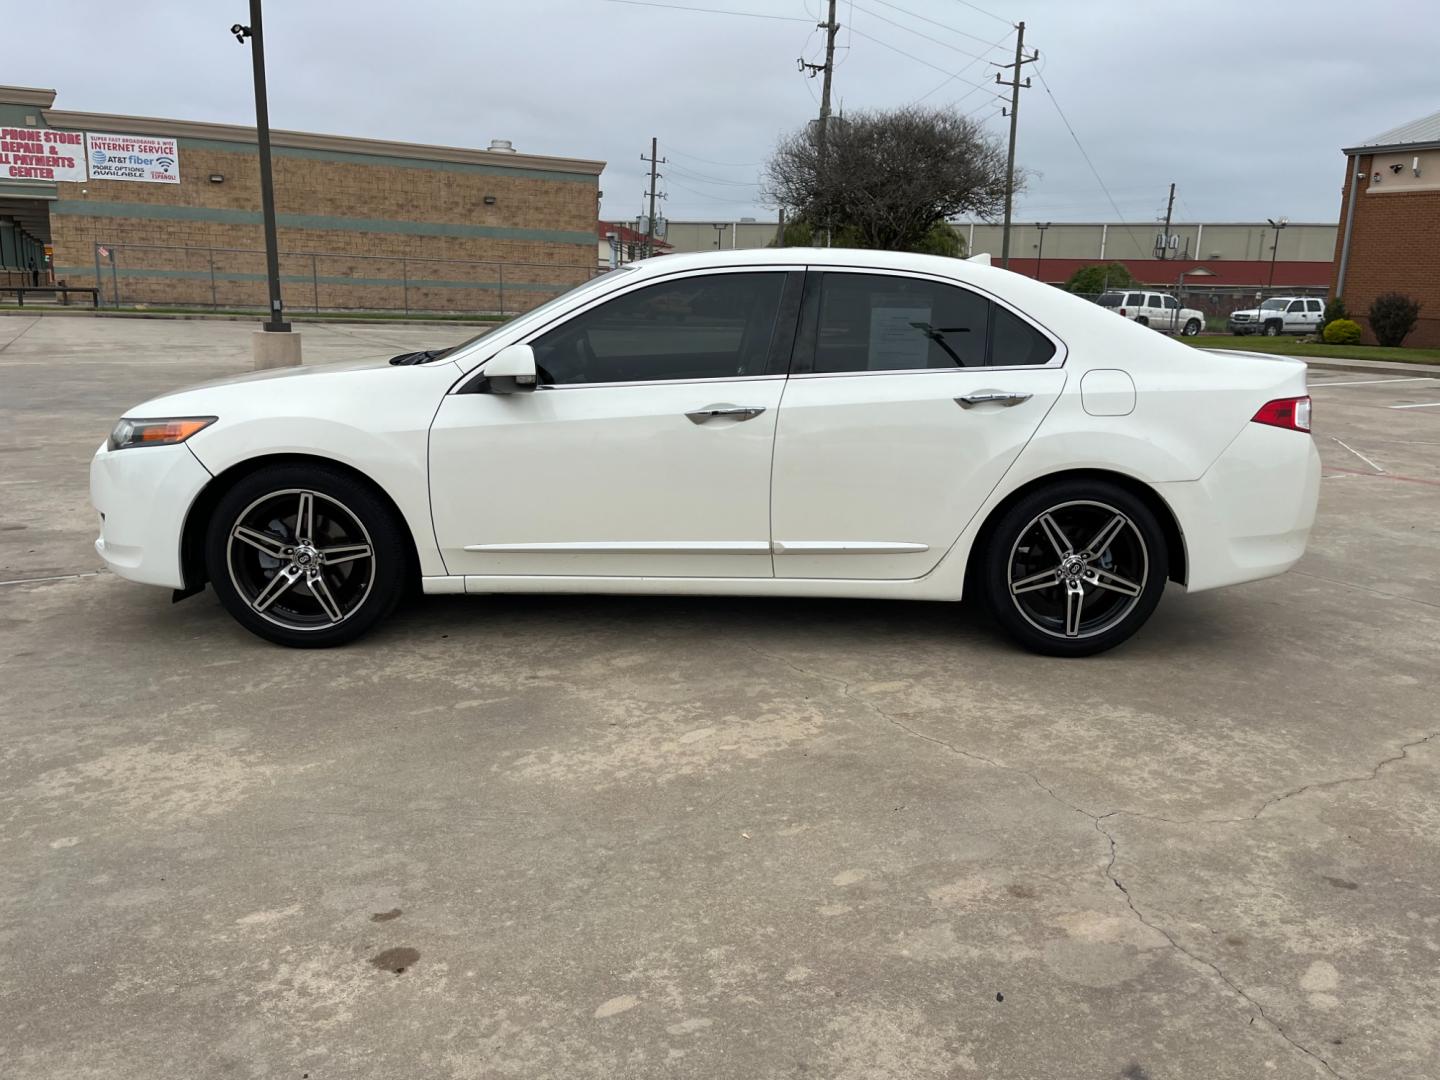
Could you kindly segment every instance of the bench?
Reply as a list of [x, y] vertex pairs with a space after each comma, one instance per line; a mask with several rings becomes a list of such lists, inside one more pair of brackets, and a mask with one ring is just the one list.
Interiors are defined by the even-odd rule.
[[55, 286], [28, 286], [0, 285], [0, 294], [15, 292], [19, 306], [24, 307], [26, 294], [60, 294], [62, 304], [69, 304], [68, 294], [73, 293], [89, 294], [93, 307], [98, 309], [100, 289], [92, 287]]

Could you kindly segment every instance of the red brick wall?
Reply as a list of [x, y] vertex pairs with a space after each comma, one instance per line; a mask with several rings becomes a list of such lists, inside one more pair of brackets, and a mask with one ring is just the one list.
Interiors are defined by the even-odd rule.
[[[1404, 344], [1414, 347], [1440, 347], [1440, 191], [1399, 191], [1370, 194], [1368, 190], [1373, 161], [1371, 155], [1360, 156], [1354, 171], [1363, 172], [1355, 198], [1354, 225], [1342, 298], [1350, 314], [1366, 331], [1365, 343], [1374, 344], [1366, 314], [1372, 301], [1383, 292], [1394, 291], [1408, 295], [1421, 303], [1420, 320]], [[1357, 182], [1347, 163], [1335, 260], [1337, 279], [1351, 185]]]

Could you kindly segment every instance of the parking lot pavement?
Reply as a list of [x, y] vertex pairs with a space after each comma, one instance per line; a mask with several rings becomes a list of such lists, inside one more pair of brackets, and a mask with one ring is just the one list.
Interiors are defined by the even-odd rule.
[[[1137, 640], [1103, 657], [1066, 663], [1017, 653], [963, 605], [672, 598], [435, 598], [412, 605], [361, 644], [328, 653], [276, 650], [238, 629], [207, 594], [183, 602], [97, 571], [85, 477], [89, 455], [124, 408], [167, 387], [245, 368], [249, 326], [229, 324], [0, 319], [0, 565], [0, 594], [0, 1060], [15, 1077], [838, 1077], [1394, 1078], [1440, 1075], [1440, 730], [1435, 681], [1440, 668], [1440, 408], [1396, 408], [1440, 402], [1440, 381], [1397, 383], [1315, 372], [1316, 434], [1327, 476], [1311, 552], [1291, 575], [1232, 590], [1168, 597]], [[449, 344], [456, 328], [305, 327], [307, 359]]]

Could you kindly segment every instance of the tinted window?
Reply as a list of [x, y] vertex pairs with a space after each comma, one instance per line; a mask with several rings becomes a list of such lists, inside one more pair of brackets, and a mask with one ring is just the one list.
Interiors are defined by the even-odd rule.
[[1155, 308], [1163, 307], [1162, 298], [1156, 294], [1149, 294], [1148, 300], [1150, 307]]
[[1129, 293], [1126, 298], [1126, 306], [1144, 306], [1144, 295], [1139, 293]]
[[1320, 312], [1324, 309], [1320, 300], [1307, 300], [1306, 302], [1307, 310], [1311, 312]]
[[803, 354], [797, 369], [828, 373], [886, 371], [1046, 363], [1054, 354], [1054, 344], [1022, 320], [975, 292], [942, 283], [897, 276], [829, 273], [820, 278], [813, 367], [806, 366]]
[[642, 288], [607, 302], [548, 331], [532, 342], [542, 383], [553, 385], [726, 377], [765, 374], [786, 274], [779, 272], [719, 274], [686, 278]]
[[1291, 303], [1288, 310], [1291, 312], [1304, 312], [1304, 302], [1298, 300]]
[[1176, 299], [1166, 295], [1163, 299], [1163, 304], [1166, 309], [1178, 309], [1178, 303]]
[[1109, 308], [1118, 308], [1124, 301], [1124, 293], [1108, 292], [1103, 294], [1095, 301], [1098, 305]]

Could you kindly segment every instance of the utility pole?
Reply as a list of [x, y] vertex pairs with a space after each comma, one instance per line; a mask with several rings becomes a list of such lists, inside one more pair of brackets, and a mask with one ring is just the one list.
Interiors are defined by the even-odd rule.
[[1274, 232], [1274, 243], [1272, 247], [1272, 255], [1270, 263], [1269, 277], [1267, 291], [1273, 292], [1274, 276], [1280, 233], [1288, 224], [1288, 218], [1283, 216], [1277, 219], [1266, 219]]
[[656, 226], [657, 181], [661, 177], [657, 170], [659, 164], [667, 160], [658, 156], [658, 139], [653, 137], [650, 157], [641, 156], [641, 160], [650, 163], [650, 180], [648, 192], [648, 216], [646, 234], [646, 257], [653, 255]]
[[1162, 261], [1167, 260], [1168, 256], [1171, 223], [1175, 198], [1176, 186], [1172, 181], [1170, 185], [1161, 243], [1158, 258]]
[[1000, 66], [1013, 70], [1012, 80], [1002, 80], [1000, 72], [996, 72], [996, 83], [1012, 89], [1011, 103], [1007, 114], [1010, 120], [1005, 205], [1002, 239], [1002, 264], [1008, 270], [1010, 263], [1010, 245], [1013, 202], [1016, 146], [1020, 90], [1031, 85], [1028, 76], [1021, 82], [1021, 67], [1038, 59], [1038, 50], [1025, 58], [1023, 51], [1025, 24], [1022, 20], [1017, 26], [1017, 41], [1014, 63]]
[[[828, 11], [827, 20], [816, 25], [826, 31], [826, 46], [824, 63], [820, 65], [808, 63], [802, 58], [796, 61], [800, 72], [808, 71], [811, 78], [818, 72], [823, 74], [820, 110], [817, 131], [818, 163], [822, 190], [828, 186], [827, 154], [828, 129], [831, 112], [831, 93], [834, 64], [835, 41], [840, 25], [837, 20], [837, 0], [828, 0]], [[831, 233], [828, 220], [825, 227], [825, 246], [830, 247]]]

